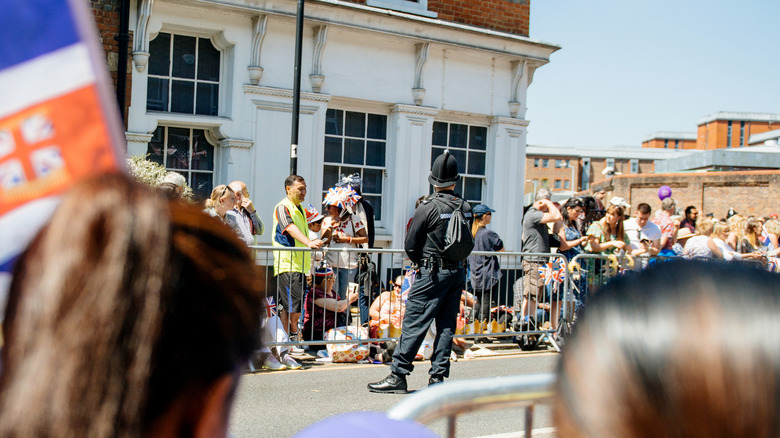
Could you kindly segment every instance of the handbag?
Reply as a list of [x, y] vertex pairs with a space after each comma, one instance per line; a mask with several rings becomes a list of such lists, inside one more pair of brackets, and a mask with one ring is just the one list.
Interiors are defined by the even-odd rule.
[[[354, 363], [368, 358], [370, 351], [368, 343], [342, 343], [336, 344], [328, 343], [326, 347], [329, 356], [334, 363]], [[368, 339], [369, 335], [368, 328], [364, 327], [347, 326], [332, 328], [326, 332], [325, 341], [338, 341], [349, 340]]]

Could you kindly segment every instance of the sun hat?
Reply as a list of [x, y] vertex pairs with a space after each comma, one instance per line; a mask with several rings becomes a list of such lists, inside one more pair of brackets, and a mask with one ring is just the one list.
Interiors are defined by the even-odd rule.
[[309, 204], [309, 206], [305, 209], [306, 219], [308, 224], [310, 224], [318, 221], [324, 218], [324, 216], [318, 211], [316, 209], [313, 205]]
[[627, 209], [631, 207], [626, 201], [626, 200], [620, 197], [614, 197], [610, 199], [609, 204], [613, 205]]
[[677, 241], [678, 241], [689, 238], [694, 236], [694, 233], [690, 231], [687, 227], [682, 227], [678, 230], [677, 235]]

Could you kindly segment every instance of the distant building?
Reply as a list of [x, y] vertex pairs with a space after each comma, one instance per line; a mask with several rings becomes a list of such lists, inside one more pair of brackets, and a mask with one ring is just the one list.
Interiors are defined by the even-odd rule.
[[650, 148], [673, 149], [679, 150], [682, 149], [695, 149], [697, 141], [697, 134], [693, 132], [668, 132], [660, 131], [647, 136], [642, 143], [642, 148]]
[[748, 140], [750, 136], [780, 128], [780, 114], [725, 112], [716, 112], [701, 119], [698, 124], [697, 137], [697, 149], [707, 150], [716, 149], [735, 148], [748, 146]]

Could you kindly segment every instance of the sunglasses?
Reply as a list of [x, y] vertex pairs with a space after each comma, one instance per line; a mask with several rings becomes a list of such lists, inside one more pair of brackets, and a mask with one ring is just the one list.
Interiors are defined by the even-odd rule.
[[393, 287], [396, 288], [400, 288], [398, 289], [402, 288], [402, 284], [394, 284]]

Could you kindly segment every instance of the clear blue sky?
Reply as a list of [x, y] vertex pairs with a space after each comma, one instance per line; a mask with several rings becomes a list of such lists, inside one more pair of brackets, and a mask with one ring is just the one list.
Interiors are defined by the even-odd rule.
[[597, 147], [640, 145], [646, 135], [658, 131], [695, 132], [698, 120], [711, 113], [723, 111], [780, 113], [780, 0], [531, 0], [530, 37], [562, 46], [551, 58], [550, 63], [536, 70], [533, 82], [528, 91], [528, 145], [545, 145]]

